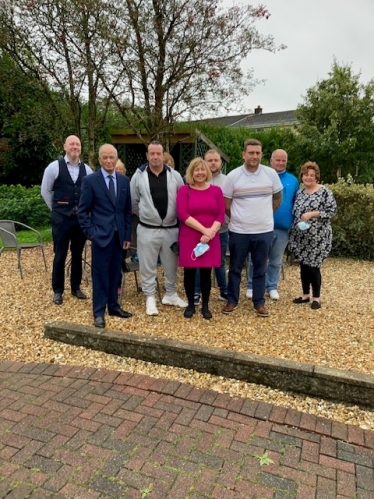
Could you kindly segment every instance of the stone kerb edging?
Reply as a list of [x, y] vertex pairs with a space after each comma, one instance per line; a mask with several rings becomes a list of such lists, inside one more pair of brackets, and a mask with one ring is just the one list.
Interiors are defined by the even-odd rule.
[[216, 348], [165, 339], [142, 336], [67, 323], [59, 321], [51, 321], [46, 324], [44, 336], [50, 339], [126, 357], [130, 357], [140, 360], [189, 369], [263, 385], [282, 390], [298, 392], [311, 396], [367, 406], [374, 407], [374, 376], [280, 359], [242, 353]]

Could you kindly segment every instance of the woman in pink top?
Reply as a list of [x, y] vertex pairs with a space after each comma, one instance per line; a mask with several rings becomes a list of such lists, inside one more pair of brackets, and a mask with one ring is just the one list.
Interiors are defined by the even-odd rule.
[[[180, 188], [177, 195], [177, 209], [178, 217], [181, 223], [179, 235], [179, 266], [184, 268], [184, 286], [188, 301], [188, 306], [184, 312], [184, 317], [191, 318], [195, 312], [194, 297], [195, 278], [196, 268], [200, 269], [202, 301], [202, 314], [205, 319], [211, 319], [212, 315], [208, 308], [211, 285], [211, 267], [219, 267], [221, 263], [221, 254], [220, 241], [218, 232], [224, 220], [224, 200], [221, 188], [217, 186], [208, 184], [212, 174], [206, 162], [201, 158], [195, 158], [189, 165], [186, 172], [186, 184]], [[194, 250], [199, 243], [209, 244], [209, 249], [200, 256], [196, 256]]]

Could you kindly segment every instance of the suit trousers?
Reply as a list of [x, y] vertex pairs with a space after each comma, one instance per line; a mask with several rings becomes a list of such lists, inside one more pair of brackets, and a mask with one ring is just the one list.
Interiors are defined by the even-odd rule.
[[52, 210], [51, 218], [52, 222], [52, 232], [54, 248], [54, 257], [52, 275], [52, 288], [55, 293], [63, 293], [65, 284], [65, 264], [70, 244], [71, 258], [71, 270], [70, 274], [71, 290], [75, 291], [80, 288], [82, 276], [82, 255], [86, 238], [80, 226], [76, 215], [66, 216]]
[[92, 260], [92, 277], [93, 299], [93, 314], [95, 318], [99, 316], [104, 316], [107, 305], [109, 313], [119, 309], [117, 291], [118, 277], [121, 271], [122, 255], [122, 248], [117, 231], [115, 231], [109, 244], [104, 247], [99, 246], [93, 239], [91, 248]]

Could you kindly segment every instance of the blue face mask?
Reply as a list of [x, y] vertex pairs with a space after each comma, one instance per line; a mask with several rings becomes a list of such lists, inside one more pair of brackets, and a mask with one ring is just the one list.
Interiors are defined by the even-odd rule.
[[196, 258], [200, 257], [210, 249], [210, 246], [206, 243], [198, 243], [194, 249], [193, 250], [191, 256], [192, 260], [196, 260]]
[[298, 228], [303, 231], [309, 229], [310, 227], [310, 226], [307, 222], [303, 221], [300, 221], [297, 225]]

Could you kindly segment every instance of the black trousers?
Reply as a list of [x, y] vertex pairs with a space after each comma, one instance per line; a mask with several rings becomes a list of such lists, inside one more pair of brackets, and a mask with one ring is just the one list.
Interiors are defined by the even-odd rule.
[[[203, 267], [199, 268], [200, 276], [200, 285], [202, 297], [202, 306], [208, 306], [211, 288], [211, 268]], [[186, 295], [188, 299], [188, 304], [192, 306], [194, 303], [195, 281], [195, 277], [197, 268], [184, 268], [184, 284]]]
[[319, 267], [313, 267], [300, 263], [300, 275], [302, 286], [303, 294], [310, 295], [310, 287], [312, 287], [312, 296], [316, 298], [320, 298], [321, 280], [321, 272]]
[[76, 215], [69, 216], [65, 216], [52, 210], [51, 221], [52, 219], [52, 232], [54, 248], [54, 256], [52, 276], [52, 288], [55, 293], [63, 293], [65, 286], [65, 263], [70, 245], [71, 257], [71, 270], [70, 274], [71, 290], [75, 291], [80, 288], [82, 276], [82, 255], [86, 238], [80, 226]]

